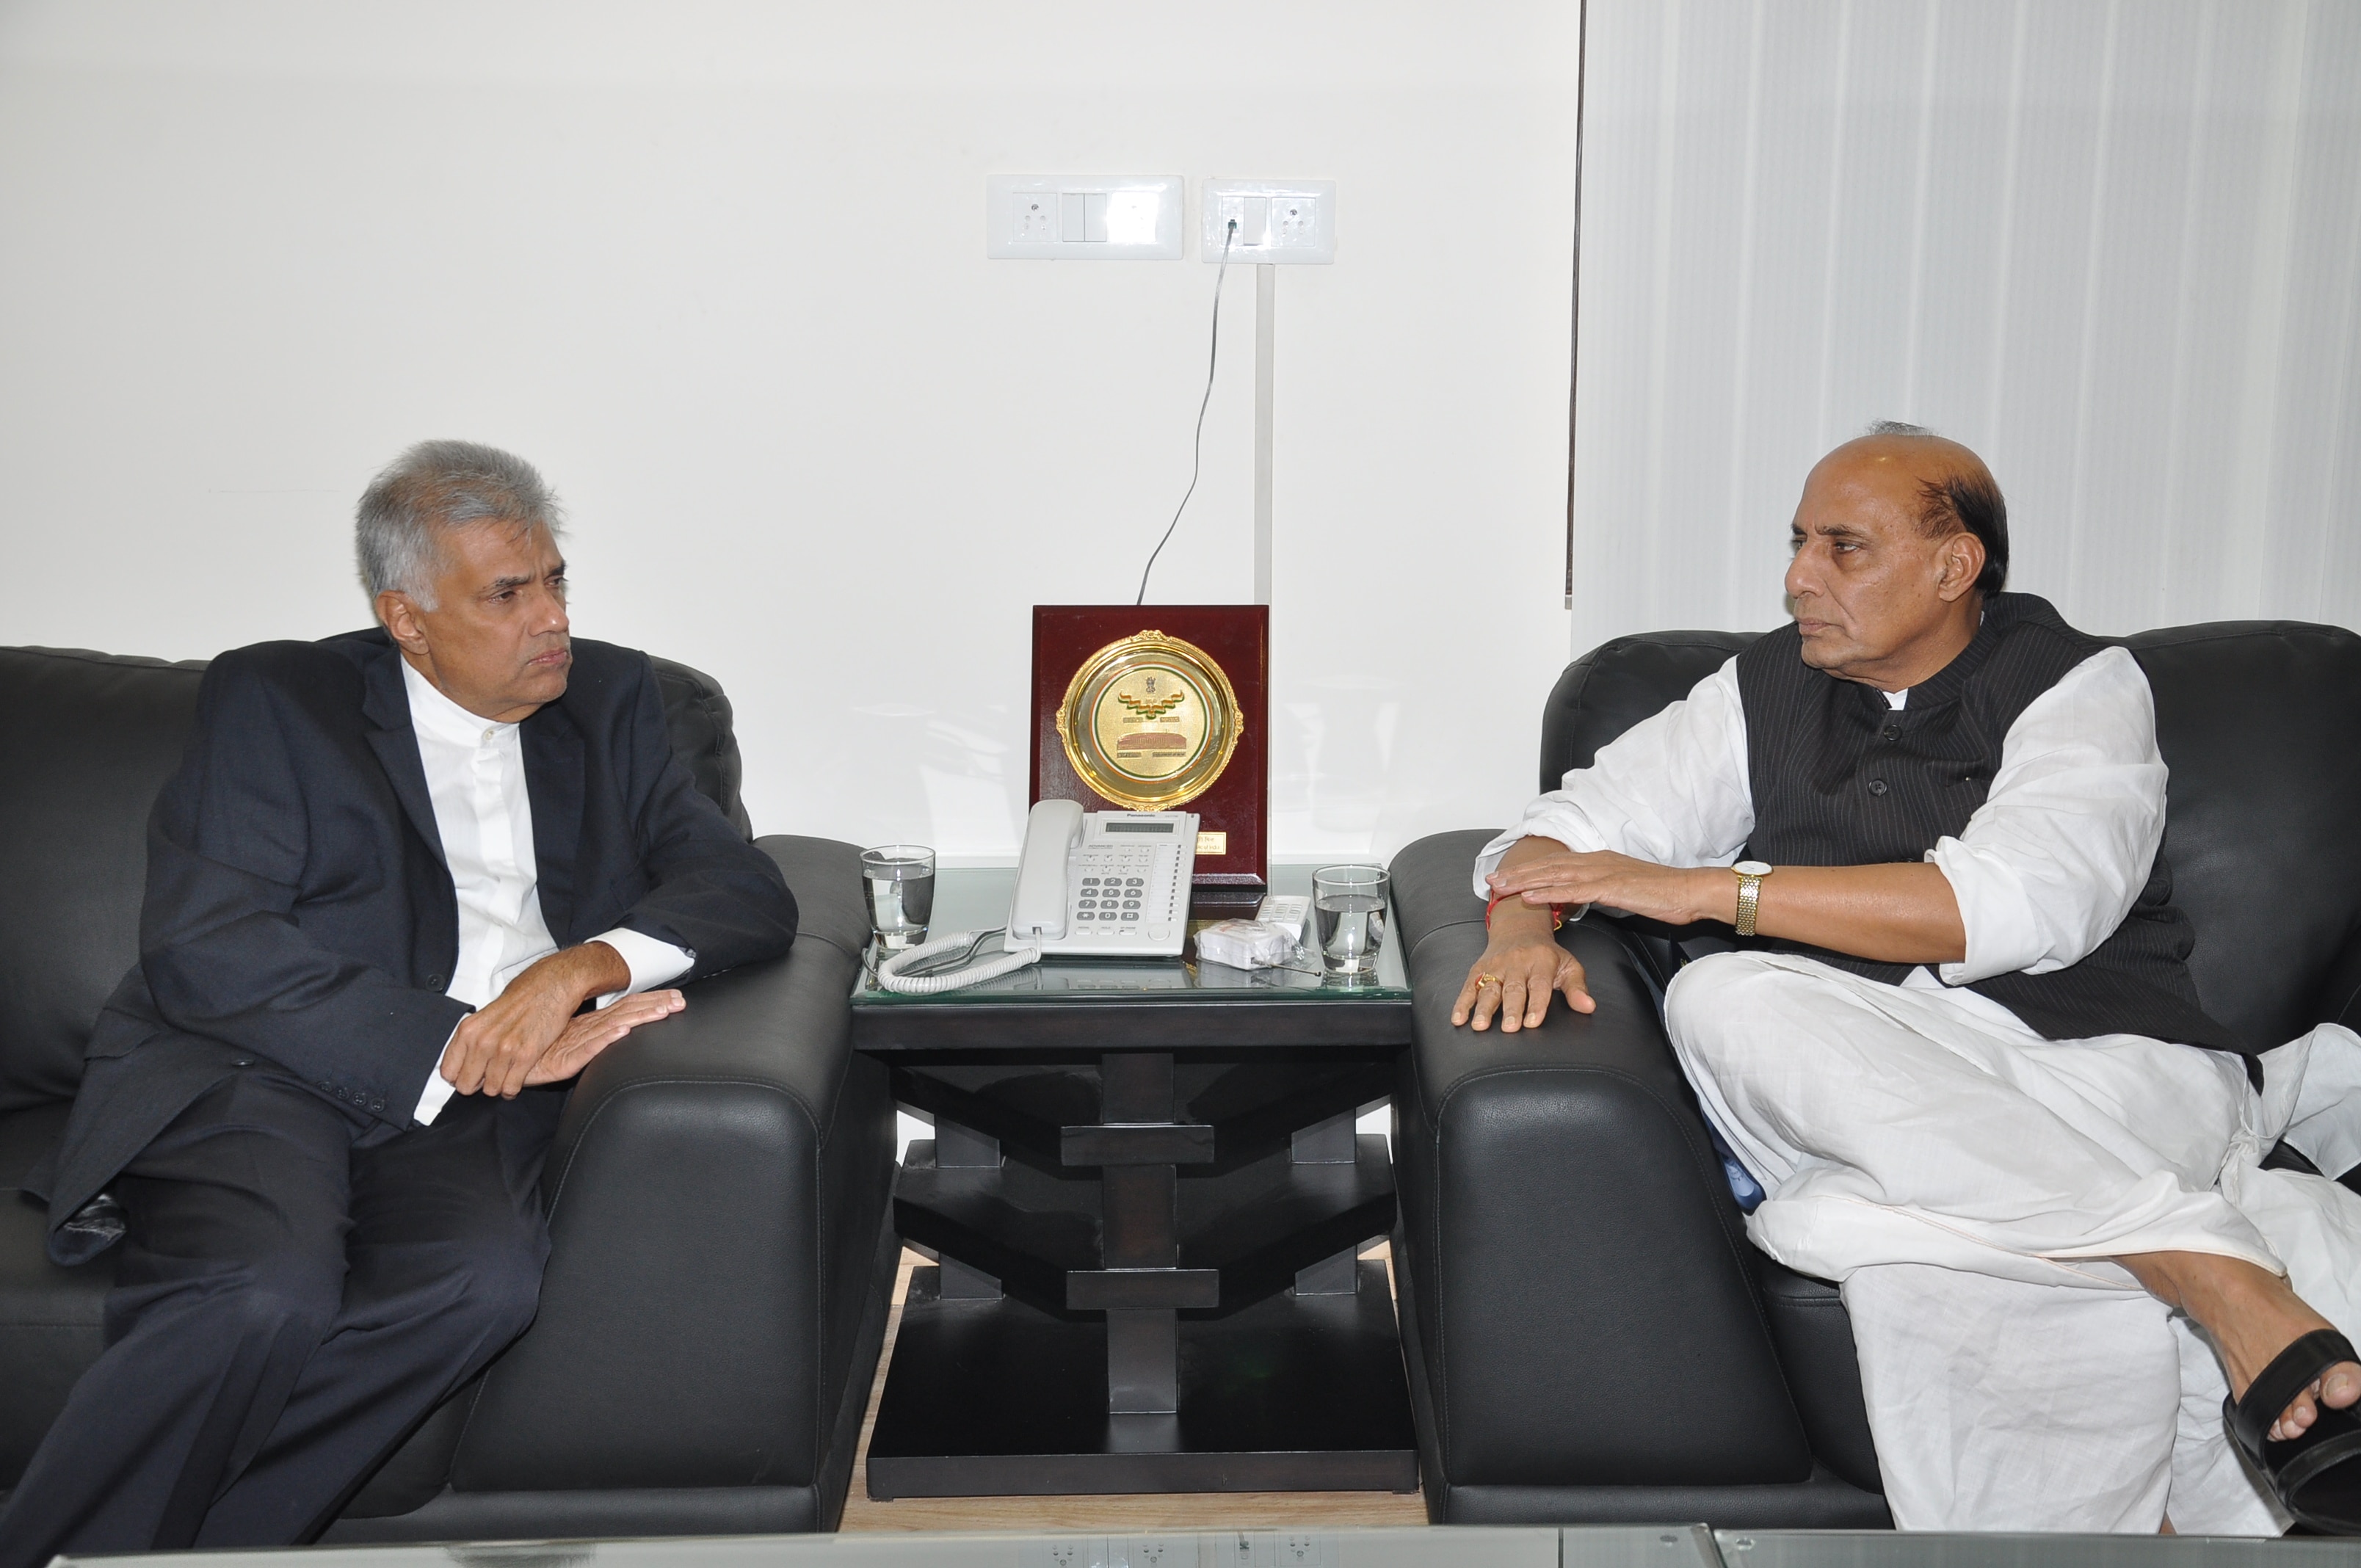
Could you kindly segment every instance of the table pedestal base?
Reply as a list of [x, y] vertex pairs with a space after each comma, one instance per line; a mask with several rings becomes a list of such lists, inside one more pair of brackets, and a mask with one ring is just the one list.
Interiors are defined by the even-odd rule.
[[1418, 1483], [1416, 1446], [1384, 1264], [1360, 1261], [1355, 1291], [1301, 1295], [1286, 1290], [1224, 1317], [1180, 1317], [1178, 1414], [1109, 1415], [1105, 1320], [1059, 1318], [1011, 1297], [943, 1299], [939, 1269], [915, 1270], [867, 1458], [868, 1494], [876, 1498], [958, 1496], [1331, 1490], [1415, 1491]]

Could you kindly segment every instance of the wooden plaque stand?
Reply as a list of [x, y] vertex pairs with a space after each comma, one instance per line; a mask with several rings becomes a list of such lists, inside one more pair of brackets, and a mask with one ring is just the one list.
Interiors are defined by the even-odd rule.
[[1227, 767], [1202, 795], [1170, 808], [1197, 813], [1202, 832], [1224, 835], [1224, 853], [1197, 855], [1191, 906], [1211, 916], [1249, 912], [1267, 891], [1268, 712], [1268, 606], [1036, 606], [1034, 612], [1030, 801], [1072, 799], [1093, 810], [1137, 808], [1099, 795], [1076, 774], [1059, 736], [1056, 715], [1075, 674], [1098, 650], [1150, 629], [1196, 645], [1219, 663], [1235, 691], [1243, 729]]

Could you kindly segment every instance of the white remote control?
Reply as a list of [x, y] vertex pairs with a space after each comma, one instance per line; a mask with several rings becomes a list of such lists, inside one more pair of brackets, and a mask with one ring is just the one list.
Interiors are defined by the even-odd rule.
[[1263, 900], [1255, 917], [1258, 923], [1278, 927], [1286, 931], [1291, 939], [1301, 941], [1312, 901], [1308, 896], [1270, 894]]

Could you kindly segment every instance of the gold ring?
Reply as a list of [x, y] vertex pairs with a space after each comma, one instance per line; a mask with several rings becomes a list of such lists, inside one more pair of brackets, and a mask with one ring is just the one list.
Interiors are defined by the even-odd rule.
[[1476, 980], [1476, 985], [1479, 990], [1488, 985], [1499, 985], [1502, 983], [1500, 977], [1488, 973], [1477, 975]]

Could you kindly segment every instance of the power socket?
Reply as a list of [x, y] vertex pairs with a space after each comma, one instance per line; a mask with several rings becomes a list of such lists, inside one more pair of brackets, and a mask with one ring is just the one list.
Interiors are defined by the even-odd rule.
[[[1202, 185], [1201, 255], [1208, 262], [1222, 260], [1226, 238], [1228, 259], [1235, 263], [1332, 264], [1335, 258], [1335, 214], [1337, 187], [1335, 181], [1208, 179]], [[1227, 229], [1232, 221], [1239, 225], [1234, 236]]]
[[1060, 241], [1060, 198], [1057, 192], [1041, 190], [1016, 193], [1012, 198], [1010, 230], [1017, 243], [1052, 245]]
[[1124, 1541], [1122, 1548], [1123, 1561], [1109, 1568], [1200, 1568], [1197, 1536], [1191, 1534], [1134, 1537]]

